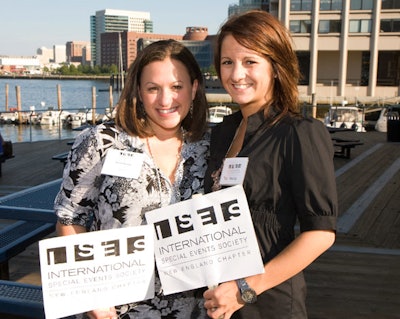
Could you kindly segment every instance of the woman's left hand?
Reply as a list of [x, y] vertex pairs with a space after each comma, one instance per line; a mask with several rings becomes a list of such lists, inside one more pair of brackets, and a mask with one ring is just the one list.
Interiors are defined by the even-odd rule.
[[239, 295], [239, 291], [237, 285], [235, 281], [229, 281], [221, 284], [215, 288], [206, 290], [203, 294], [205, 301], [204, 306], [207, 310], [207, 314], [210, 318], [217, 319], [229, 319], [233, 313], [244, 306], [244, 304], [241, 300]]

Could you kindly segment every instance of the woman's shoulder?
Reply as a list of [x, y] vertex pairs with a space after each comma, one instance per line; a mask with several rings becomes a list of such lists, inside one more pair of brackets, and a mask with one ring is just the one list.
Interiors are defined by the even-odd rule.
[[94, 143], [100, 146], [107, 148], [108, 146], [115, 145], [119, 141], [124, 142], [121, 140], [127, 139], [127, 135], [116, 126], [114, 122], [106, 122], [91, 126], [85, 129], [76, 137], [76, 141], [79, 143], [87, 142], [85, 143]]
[[184, 153], [186, 153], [188, 157], [190, 154], [195, 157], [204, 156], [204, 154], [208, 153], [210, 145], [210, 133], [211, 132], [207, 131], [203, 134], [202, 138], [196, 141], [186, 141], [185, 144], [185, 148]]
[[291, 116], [287, 116], [282, 120], [282, 124], [290, 131], [294, 134], [299, 135], [300, 137], [304, 136], [315, 135], [322, 135], [329, 136], [329, 133], [323, 122], [319, 120], [312, 117], [304, 117], [300, 116], [296, 117]]

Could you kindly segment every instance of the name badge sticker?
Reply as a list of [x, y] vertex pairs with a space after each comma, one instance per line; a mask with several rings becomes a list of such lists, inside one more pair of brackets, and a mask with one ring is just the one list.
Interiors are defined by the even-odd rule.
[[106, 156], [102, 169], [101, 174], [108, 175], [137, 179], [140, 174], [144, 159], [144, 154], [123, 150], [109, 149]]
[[225, 158], [220, 179], [220, 184], [226, 186], [240, 185], [243, 184], [244, 178], [246, 173], [248, 162], [248, 157], [236, 157], [232, 158]]

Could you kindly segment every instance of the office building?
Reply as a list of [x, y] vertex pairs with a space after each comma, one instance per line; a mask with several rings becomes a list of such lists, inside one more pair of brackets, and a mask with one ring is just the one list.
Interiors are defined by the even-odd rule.
[[259, 1], [241, 0], [238, 5], [230, 6], [229, 14], [246, 11], [249, 7], [254, 8], [265, 9], [277, 17], [290, 29], [299, 60], [303, 78], [299, 86], [300, 93], [303, 99], [310, 103], [314, 96], [318, 103], [348, 103], [355, 104], [376, 103], [382, 101], [399, 101], [400, 85], [400, 0], [293, 0], [285, 1], [281, 0]]
[[142, 33], [153, 33], [153, 25], [150, 17], [150, 13], [146, 12], [127, 11], [121, 10], [106, 9], [95, 12], [97, 13], [89, 18], [91, 27], [90, 31], [91, 41], [92, 61], [94, 65], [102, 65], [101, 56], [101, 33], [130, 31]]
[[[76, 63], [84, 65], [90, 63], [90, 42], [82, 41], [70, 41], [66, 43], [66, 59], [67, 63]], [[89, 51], [89, 55], [87, 54]]]
[[123, 32], [110, 32], [101, 34], [101, 60], [103, 65], [115, 65], [119, 67], [122, 66], [122, 70], [127, 71], [129, 67], [136, 57], [138, 52], [143, 48], [143, 41], [152, 41], [169, 39], [182, 40], [183, 37], [179, 35], [173, 35], [137, 32], [131, 32], [125, 31]]
[[249, 11], [255, 9], [260, 9], [265, 11], [270, 12], [272, 11], [270, 7], [271, 3], [275, 3], [278, 1], [264, 0], [240, 0], [238, 4], [233, 4], [229, 6], [228, 12], [228, 16], [232, 16], [233, 15], [238, 14]]
[[66, 62], [66, 45], [53, 45], [54, 60], [52, 60], [56, 63], [62, 63]]
[[54, 51], [55, 50], [44, 47], [40, 47], [42, 48], [38, 48], [36, 52], [41, 65], [47, 65], [52, 62], [54, 62]]

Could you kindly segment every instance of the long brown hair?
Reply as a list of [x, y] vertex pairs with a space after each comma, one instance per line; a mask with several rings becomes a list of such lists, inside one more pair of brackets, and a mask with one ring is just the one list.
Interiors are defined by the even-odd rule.
[[150, 44], [140, 52], [135, 60], [131, 65], [128, 71], [126, 83], [119, 100], [115, 118], [115, 123], [124, 130], [132, 135], [142, 137], [148, 137], [154, 134], [150, 128], [144, 112], [142, 103], [139, 98], [139, 88], [141, 75], [144, 67], [154, 61], [162, 61], [168, 58], [182, 62], [185, 66], [189, 74], [192, 85], [197, 79], [198, 85], [195, 97], [193, 101], [193, 109], [185, 118], [182, 123], [182, 126], [187, 132], [186, 136], [193, 141], [199, 140], [202, 136], [206, 128], [207, 106], [203, 77], [198, 64], [191, 52], [182, 44], [174, 40], [161, 40]]
[[269, 106], [273, 105], [274, 110], [277, 114], [275, 120], [278, 120], [287, 114], [299, 114], [298, 87], [297, 87], [300, 75], [297, 57], [292, 46], [292, 40], [289, 32], [285, 26], [280, 23], [281, 22], [267, 12], [258, 10], [253, 10], [245, 13], [233, 16], [224, 23], [217, 34], [216, 50], [214, 56], [215, 67], [218, 75], [220, 78], [221, 49], [222, 43], [226, 35], [232, 35], [239, 44], [247, 48], [256, 52], [270, 61], [272, 65], [275, 77], [272, 100], [265, 107], [268, 113]]

